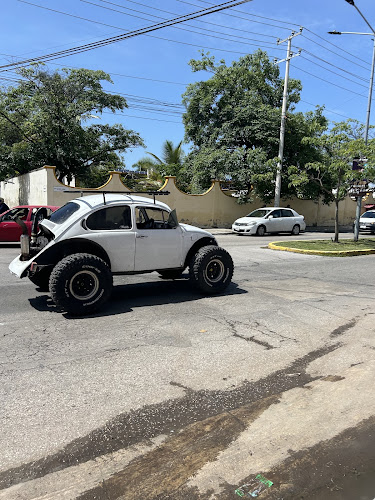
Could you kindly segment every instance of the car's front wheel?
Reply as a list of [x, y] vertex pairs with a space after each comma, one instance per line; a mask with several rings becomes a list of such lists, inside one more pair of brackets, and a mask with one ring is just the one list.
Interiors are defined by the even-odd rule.
[[194, 287], [205, 293], [211, 294], [220, 292], [226, 288], [230, 283], [233, 275], [233, 262], [229, 253], [225, 249], [212, 245], [201, 247], [193, 257], [190, 263], [189, 272], [190, 280]]
[[259, 236], [264, 236], [266, 232], [266, 229], [264, 225], [260, 225], [257, 229], [256, 233], [258, 237]]
[[111, 272], [107, 264], [101, 259], [94, 255], [82, 253], [77, 253], [64, 258], [56, 265], [51, 274], [50, 281], [50, 290], [53, 301], [67, 312], [74, 315], [84, 315], [93, 312], [106, 302], [112, 292], [113, 280]]

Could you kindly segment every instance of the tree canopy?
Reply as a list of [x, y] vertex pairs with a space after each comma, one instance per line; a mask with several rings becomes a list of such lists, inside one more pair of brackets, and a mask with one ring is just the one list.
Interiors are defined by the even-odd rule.
[[[190, 64], [193, 71], [205, 71], [213, 74], [209, 79], [190, 84], [182, 97], [187, 110], [184, 115], [185, 133], [185, 141], [193, 144], [192, 150], [187, 159], [190, 169], [193, 185], [196, 189], [208, 187], [213, 178], [224, 180], [230, 177], [235, 187], [248, 193], [254, 192], [266, 201], [273, 199], [276, 158], [278, 154], [280, 121], [283, 90], [283, 80], [280, 76], [278, 66], [272, 63], [265, 52], [259, 49], [253, 54], [247, 55], [227, 66], [223, 60], [216, 65], [214, 57], [202, 53], [202, 60], [191, 60]], [[286, 174], [288, 166], [304, 163], [313, 159], [317, 151], [307, 143], [301, 147], [301, 140], [305, 135], [314, 136], [326, 122], [321, 107], [310, 113], [294, 113], [294, 106], [300, 99], [301, 84], [299, 80], [289, 79], [287, 125], [284, 150], [284, 171], [282, 189], [283, 196], [295, 194], [295, 189], [289, 182]]]
[[127, 107], [126, 101], [123, 97], [103, 91], [101, 81], [112, 82], [110, 76], [104, 72], [85, 69], [65, 69], [51, 73], [38, 66], [29, 68], [23, 68], [18, 71], [20, 79], [17, 85], [0, 90], [0, 179], [22, 174], [47, 164], [56, 166], [59, 179], [66, 177], [70, 180], [74, 176], [85, 178], [90, 168], [111, 169], [124, 167], [121, 153], [132, 147], [144, 145], [138, 133], [126, 129], [120, 124], [110, 125], [103, 123], [93, 123], [104, 110], [121, 111]]
[[[307, 136], [302, 139], [302, 147], [308, 145], [316, 150], [316, 160], [307, 162], [303, 167], [291, 167], [289, 171], [291, 183], [303, 197], [308, 197], [314, 189], [321, 195], [326, 203], [334, 202], [336, 207], [335, 224], [335, 241], [338, 242], [339, 231], [338, 226], [338, 216], [339, 202], [345, 199], [354, 187], [362, 184], [365, 191], [369, 181], [375, 180], [375, 139], [370, 139], [366, 145], [363, 138], [364, 126], [357, 121], [348, 120], [344, 122], [335, 123], [331, 129], [326, 128], [320, 135], [315, 137]], [[353, 170], [353, 161], [355, 157], [367, 159], [361, 170]]]

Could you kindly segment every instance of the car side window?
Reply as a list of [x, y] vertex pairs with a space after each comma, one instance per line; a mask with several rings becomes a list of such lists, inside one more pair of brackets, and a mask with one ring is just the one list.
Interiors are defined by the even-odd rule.
[[86, 225], [88, 229], [97, 230], [110, 230], [129, 229], [132, 227], [131, 218], [131, 214], [130, 207], [126, 205], [124, 206], [119, 206], [107, 207], [99, 210], [90, 215], [86, 221]]
[[281, 210], [275, 210], [269, 215], [271, 215], [275, 218], [280, 218], [281, 216]]
[[151, 207], [136, 207], [136, 224], [138, 229], [170, 229], [172, 226], [168, 222], [169, 216], [169, 212], [165, 210], [157, 208]]
[[11, 210], [4, 216], [3, 220], [13, 220], [14, 218], [18, 218], [22, 220], [26, 220], [28, 215], [28, 208], [16, 208]]
[[292, 217], [294, 216], [292, 212], [291, 211], [291, 210], [286, 209], [282, 209], [281, 211], [282, 213], [282, 217]]

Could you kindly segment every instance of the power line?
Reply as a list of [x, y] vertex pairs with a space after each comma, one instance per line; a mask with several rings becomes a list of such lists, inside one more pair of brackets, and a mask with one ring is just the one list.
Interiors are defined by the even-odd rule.
[[[212, 30], [205, 28], [205, 32], [197, 31], [195, 30], [201, 28], [186, 23], [185, 26], [191, 27], [197, 29], [188, 29], [184, 27], [176, 26], [175, 29], [186, 31], [192, 33], [198, 34], [202, 36], [213, 38], [217, 38], [222, 40], [249, 45], [248, 41], [252, 41], [259, 42], [263, 44], [268, 44], [268, 47], [274, 47], [274, 45], [267, 41], [245, 37], [237, 35], [233, 35], [216, 30]], [[140, 19], [149, 21], [149, 19], [116, 9], [98, 4], [93, 2], [89, 0], [80, 0], [81, 2], [89, 4], [103, 9], [112, 11], [128, 16], [140, 18]], [[165, 18], [151, 14], [142, 12], [138, 10], [120, 6], [121, 7], [127, 10], [131, 10], [145, 15], [165, 20]], [[240, 38], [246, 41], [235, 40], [231, 40], [222, 36], [216, 36], [221, 35], [229, 36], [235, 38]], [[170, 13], [173, 15], [177, 15], [176, 13]]]
[[15, 122], [11, 119], [4, 113], [0, 111], [0, 115], [13, 125], [21, 134], [26, 140], [34, 144], [36, 144], [36, 143], [33, 139], [23, 132], [22, 128]]
[[341, 86], [329, 81], [317, 76], [316, 75], [294, 65], [294, 68], [298, 69], [298, 70], [310, 75], [311, 76], [320, 80], [349, 92], [353, 94], [355, 94], [362, 97], [368, 97], [366, 96], [358, 93], [352, 90]]
[[354, 73], [352, 73], [344, 69], [343, 69], [336, 65], [312, 53], [305, 49], [304, 48], [304, 52], [317, 59], [325, 63], [338, 69], [343, 72], [355, 77], [356, 78], [366, 82], [369, 80], [367, 78], [361, 77]]
[[[352, 119], [352, 118], [342, 114], [336, 112], [325, 107], [324, 108], [325, 110], [331, 113], [335, 114], [339, 116], [341, 116], [347, 119]], [[316, 106], [316, 104], [314, 104], [302, 99], [300, 99], [300, 102], [303, 102], [312, 106]]]
[[[222, 27], [228, 29], [232, 31], [236, 31], [253, 34], [274, 39], [275, 36], [262, 33], [254, 32], [234, 27], [208, 21], [207, 20], [203, 21], [198, 21], [196, 22], [208, 25]], [[153, 7], [149, 6], [146, 4], [132, 0], [124, 0], [130, 3], [140, 5], [153, 10], [166, 13], [168, 14], [177, 15], [177, 14], [171, 12], [166, 10]], [[97, 0], [101, 2], [119, 7], [126, 8], [125, 6], [112, 2], [108, 0]]]
[[[301, 26], [298, 24], [270, 18], [263, 16], [253, 14], [233, 9], [233, 12], [238, 12], [245, 15], [258, 18], [270, 20], [281, 23], [286, 24], [290, 27], [288, 28], [281, 26], [267, 23], [259, 21], [250, 20], [252, 22], [265, 25], [276, 27], [280, 29], [285, 29], [290, 30], [292, 25], [293, 26]], [[197, 7], [200, 7], [197, 4], [189, 2], [185, 0], [175, 0], [179, 2]], [[235, 14], [224, 13], [226, 16], [249, 20], [245, 18], [240, 16], [234, 15]], [[212, 5], [212, 3], [203, 0], [199, 0], [203, 3]]]
[[[172, 26], [176, 24], [201, 17], [210, 14], [224, 10], [233, 6], [245, 3], [250, 0], [231, 0], [221, 4], [217, 5], [213, 7], [189, 14], [185, 15], [149, 26], [141, 28], [99, 41], [65, 50], [33, 58], [28, 59], [14, 63], [0, 66], [0, 68], [11, 68], [39, 61], [48, 61], [91, 50], [98, 48], [130, 38], [152, 32], [165, 27]], [[207, 49], [220, 50], [226, 52], [245, 54], [246, 53], [224, 49], [220, 49], [209, 47], [202, 47]], [[166, 40], [202, 48], [201, 45], [192, 44], [166, 39]], [[42, 8], [46, 8], [36, 4], [22, 0], [18, 1], [36, 6]], [[63, 13], [69, 16], [83, 18], [79, 16]], [[96, 21], [88, 20], [100, 24], [105, 24]], [[57, 11], [47, 8], [45, 9], [50, 10]]]
[[[351, 53], [329, 41], [304, 26], [304, 30], [308, 32], [332, 46], [353, 57], [357, 60], [364, 62], [368, 67], [370, 66], [368, 62]], [[241, 12], [247, 16], [257, 17], [263, 19], [265, 19], [289, 25], [300, 26], [300, 24], [293, 23], [280, 20], [281, 19], [276, 19], [249, 13], [240, 11], [236, 9], [233, 9], [233, 12]], [[356, 61], [351, 60], [342, 55], [341, 55], [334, 51], [315, 41], [303, 34], [302, 36], [308, 40], [320, 46], [326, 50], [331, 52], [339, 57], [344, 59], [365, 69], [366, 69]], [[195, 6], [199, 5], [192, 3], [185, 0], [177, 0], [175, 1]], [[228, 13], [224, 13], [225, 16], [238, 17]], [[201, 0], [202, 3], [208, 4], [212, 3], [202, 0]], [[275, 26], [282, 29], [287, 29], [280, 26]], [[133, 0], [126, 0], [131, 1]]]
[[[307, 28], [303, 28], [307, 31], [318, 38], [322, 40], [326, 43], [333, 46], [334, 47], [355, 58], [363, 62], [369, 67], [370, 65], [368, 62], [349, 52], [335, 44], [317, 34], [311, 30]], [[338, 54], [330, 49], [327, 48], [315, 41], [303, 35], [305, 38], [322, 47], [338, 56], [343, 58], [353, 63], [358, 65], [358, 63], [345, 58], [345, 57]]]
[[[181, 124], [182, 126], [182, 122], [175, 121], [171, 120], [166, 120], [155, 118], [138, 116], [134, 115], [131, 115], [120, 113], [115, 115], [118, 116], [116, 117], [122, 116], [125, 118], [129, 117], [141, 119], [156, 121], [163, 122], [167, 122], [177, 124]], [[107, 112], [103, 112], [103, 114], [111, 114], [113, 113]]]
[[303, 55], [305, 54], [301, 54], [303, 58], [304, 59], [312, 64], [316, 65], [316, 66], [320, 67], [326, 71], [328, 71], [338, 76], [342, 79], [345, 79], [352, 83], [356, 84], [362, 87], [367, 88], [367, 86], [363, 84], [351, 79], [336, 72], [327, 68], [326, 68], [320, 64], [315, 62], [308, 58]]

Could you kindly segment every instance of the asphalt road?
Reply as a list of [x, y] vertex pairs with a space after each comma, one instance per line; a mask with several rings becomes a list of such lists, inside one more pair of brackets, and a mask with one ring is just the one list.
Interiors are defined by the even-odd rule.
[[[261, 473], [274, 484], [259, 493], [260, 498], [367, 499], [375, 498], [375, 399], [373, 394], [375, 359], [373, 274], [375, 255], [345, 258], [331, 258], [268, 250], [267, 242], [292, 238], [288, 236], [244, 237], [216, 231], [219, 243], [231, 253], [236, 267], [231, 287], [221, 296], [204, 297], [191, 290], [187, 277], [173, 282], [160, 279], [156, 273], [130, 277], [117, 277], [111, 301], [98, 315], [74, 319], [57, 311], [48, 295], [37, 291], [27, 279], [20, 280], [10, 274], [6, 266], [19, 252], [17, 245], [0, 245], [1, 304], [0, 327], [0, 499], [154, 499], [236, 499], [235, 490], [245, 483], [259, 487], [254, 475]], [[305, 233], [301, 238], [331, 238], [331, 234]]]

